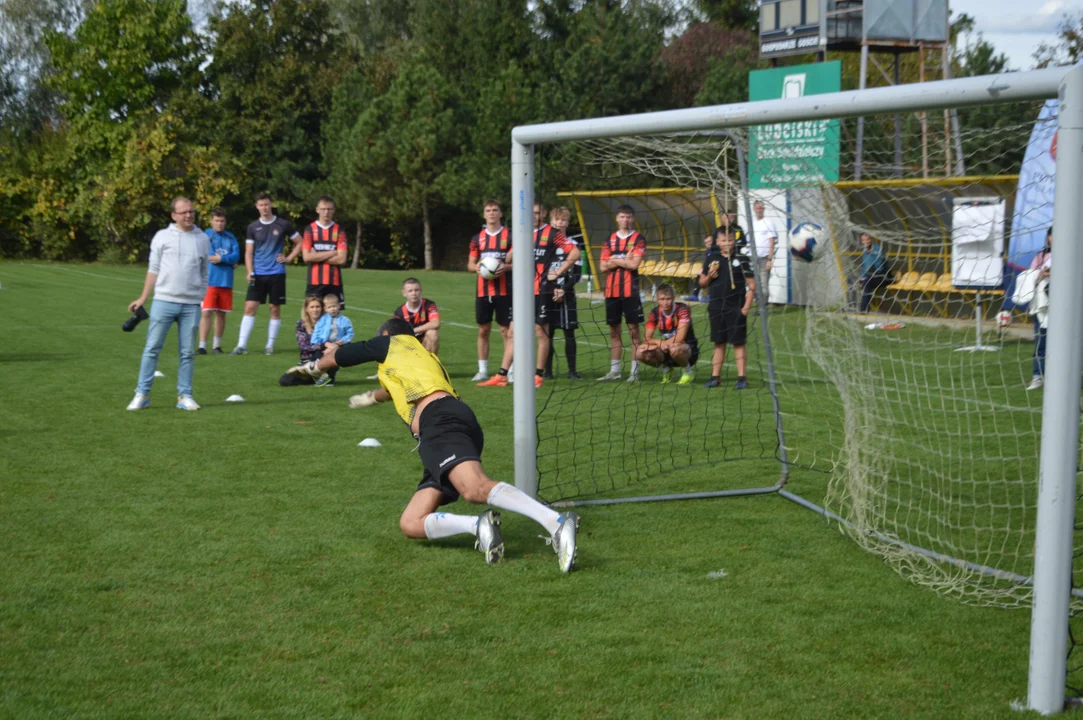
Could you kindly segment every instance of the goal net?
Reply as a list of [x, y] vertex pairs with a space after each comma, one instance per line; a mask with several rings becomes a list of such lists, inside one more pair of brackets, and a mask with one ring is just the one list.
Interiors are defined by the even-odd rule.
[[[575, 171], [575, 188], [557, 198], [572, 210], [572, 234], [582, 235], [585, 276], [577, 291], [576, 369], [586, 380], [567, 380], [567, 343], [555, 329], [553, 381], [537, 399], [538, 494], [549, 502], [782, 491], [836, 516], [850, 537], [916, 582], [972, 603], [1021, 606], [1030, 601], [1040, 438], [1042, 368], [1035, 360], [1035, 315], [1010, 302], [1016, 278], [1042, 248], [1052, 215], [1051, 177], [1033, 173], [1019, 181], [1020, 168], [1032, 134], [1053, 137], [1056, 116], [1038, 117], [1039, 103], [1004, 110], [1002, 115], [1027, 120], [973, 128], [961, 110], [958, 134], [932, 128], [919, 114], [902, 117], [897, 141], [895, 115], [865, 117], [861, 155], [855, 149], [856, 120], [811, 121], [719, 132], [624, 137], [559, 144], [544, 149], [548, 160]], [[613, 366], [601, 257], [621, 206], [631, 206], [645, 250], [638, 274], [644, 316], [650, 316], [658, 287], [673, 286], [676, 301], [689, 307], [699, 360], [690, 367], [639, 367], [638, 382], [629, 382], [633, 357], [628, 326], [622, 325], [618, 381], [598, 382]], [[739, 389], [734, 345], [727, 345], [717, 388], [703, 387], [712, 377], [712, 305], [696, 278], [711, 258], [704, 238], [727, 221], [741, 228], [733, 267], [753, 269], [760, 288], [745, 321], [748, 389]], [[814, 261], [805, 262], [790, 252], [791, 231], [804, 223], [817, 242]]]

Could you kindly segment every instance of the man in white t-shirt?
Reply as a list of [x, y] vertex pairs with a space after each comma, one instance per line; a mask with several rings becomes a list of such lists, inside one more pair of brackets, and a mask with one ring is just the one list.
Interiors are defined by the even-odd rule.
[[764, 274], [770, 274], [772, 267], [779, 236], [774, 220], [765, 217], [765, 208], [762, 201], [757, 200], [753, 204], [753, 211], [755, 216], [752, 227], [754, 235], [756, 255], [758, 263], [764, 270]]

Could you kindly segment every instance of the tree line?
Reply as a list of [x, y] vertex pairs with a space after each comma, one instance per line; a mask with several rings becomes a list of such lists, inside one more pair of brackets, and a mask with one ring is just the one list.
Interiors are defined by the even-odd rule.
[[[477, 228], [481, 201], [509, 196], [509, 131], [519, 124], [616, 115], [747, 100], [747, 71], [758, 67], [755, 0], [242, 0], [189, 8], [185, 0], [0, 0], [0, 256], [132, 262], [144, 255], [153, 233], [165, 222], [169, 197], [188, 195], [204, 219], [215, 206], [225, 206], [235, 232], [255, 216], [251, 200], [259, 191], [272, 194], [279, 212], [294, 220], [312, 219], [315, 199], [329, 193], [340, 207], [338, 218], [357, 243], [353, 263], [374, 267], [453, 266], [461, 262], [467, 234]], [[554, 153], [539, 153], [539, 191], [550, 198], [557, 189], [591, 184]], [[957, 75], [1003, 70], [1006, 60], [981, 39], [976, 45], [957, 46], [952, 59]], [[1004, 118], [991, 114], [967, 121], [997, 123]]]

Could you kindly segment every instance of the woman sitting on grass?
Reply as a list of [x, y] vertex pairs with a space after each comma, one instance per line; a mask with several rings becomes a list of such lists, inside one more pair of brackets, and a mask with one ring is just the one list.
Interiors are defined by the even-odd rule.
[[[310, 296], [305, 299], [302, 307], [301, 318], [297, 323], [295, 327], [296, 338], [302, 363], [319, 359], [322, 354], [322, 343], [312, 344], [312, 334], [318, 321], [323, 314], [323, 301], [318, 297]], [[280, 376], [279, 382], [280, 386], [311, 385], [316, 381], [312, 377], [287, 374]]]

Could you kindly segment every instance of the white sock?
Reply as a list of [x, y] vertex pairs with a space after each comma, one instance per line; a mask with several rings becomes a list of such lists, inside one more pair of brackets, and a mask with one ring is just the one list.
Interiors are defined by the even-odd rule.
[[559, 528], [559, 513], [543, 505], [515, 487], [501, 481], [491, 491], [487, 499], [488, 504], [499, 509], [506, 510], [528, 517], [543, 526], [550, 536]]
[[479, 373], [488, 375], [488, 361], [478, 359], [478, 369]]
[[611, 360], [611, 372], [619, 373], [621, 368], [620, 367], [620, 360]]
[[631, 365], [631, 374], [636, 375], [639, 369], [639, 362], [635, 360], [632, 360]]
[[206, 349], [206, 341], [200, 341], [199, 344], [199, 348], [202, 349]]
[[213, 341], [213, 349], [219, 349], [221, 346], [222, 336], [214, 336]]
[[689, 363], [683, 370], [684, 374], [692, 374], [694, 371], [694, 367], [690, 361]]
[[253, 316], [244, 315], [241, 320], [240, 327], [240, 331], [238, 343], [238, 347], [243, 348], [247, 347], [248, 341], [254, 327], [255, 317]]
[[476, 537], [477, 533], [478, 516], [469, 516], [440, 512], [434, 512], [425, 517], [424, 524], [427, 539], [433, 540], [461, 534], [468, 534]]
[[271, 319], [269, 322], [267, 348], [273, 348], [282, 323], [281, 319]]

